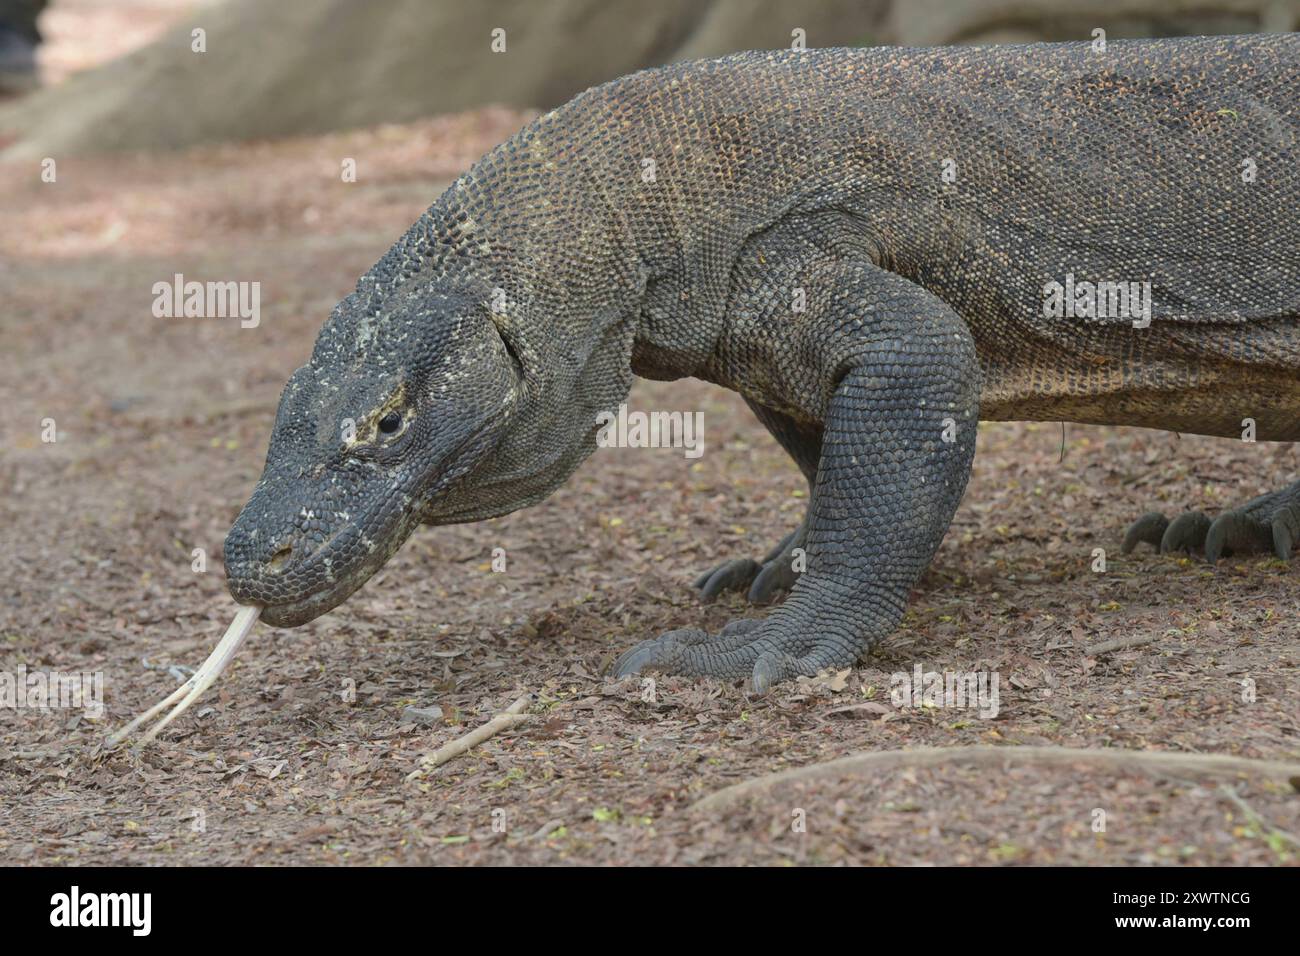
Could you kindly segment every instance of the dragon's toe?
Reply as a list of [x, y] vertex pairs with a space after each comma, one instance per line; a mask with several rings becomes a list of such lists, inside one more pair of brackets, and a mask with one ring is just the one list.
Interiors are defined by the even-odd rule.
[[724, 591], [746, 591], [747, 600], [755, 605], [769, 603], [779, 591], [789, 591], [798, 579], [801, 570], [796, 570], [796, 550], [803, 547], [806, 539], [806, 523], [785, 537], [760, 561], [749, 559], [734, 559], [723, 563], [699, 576], [694, 583], [704, 603], [711, 603]]
[[1195, 511], [1182, 514], [1169, 523], [1159, 543], [1160, 553], [1189, 552], [1203, 549], [1207, 534], [1211, 526], [1211, 519], [1202, 512]]
[[1300, 540], [1300, 481], [1288, 488], [1260, 496], [1235, 509], [1223, 513], [1213, 520], [1200, 511], [1188, 512], [1170, 521], [1157, 511], [1145, 514], [1130, 526], [1122, 547], [1123, 554], [1130, 553], [1140, 541], [1150, 543], [1162, 553], [1203, 551], [1208, 562], [1214, 565], [1220, 557], [1272, 551], [1280, 560], [1289, 560]]
[[1122, 553], [1126, 554], [1131, 553], [1138, 544], [1144, 542], [1148, 543], [1159, 549], [1162, 541], [1162, 537], [1169, 525], [1168, 519], [1162, 514], [1158, 512], [1148, 512], [1132, 523], [1127, 532], [1122, 547]]
[[754, 579], [747, 594], [747, 600], [753, 604], [767, 604], [773, 600], [778, 592], [791, 590], [798, 580], [800, 572], [794, 569], [793, 555], [784, 552], [781, 556], [764, 564], [762, 569]]
[[1252, 513], [1244, 508], [1221, 514], [1209, 527], [1204, 544], [1206, 559], [1211, 564], [1216, 563], [1219, 557], [1273, 551], [1278, 558], [1285, 560], [1289, 558], [1295, 538], [1294, 527], [1289, 527], [1286, 514]]
[[773, 684], [800, 675], [810, 675], [829, 667], [851, 664], [856, 655], [846, 652], [842, 645], [821, 642], [774, 630], [770, 622], [759, 620], [740, 620], [731, 622], [715, 635], [696, 629], [676, 630], [638, 644], [623, 654], [611, 668], [615, 677], [651, 672], [730, 679], [748, 678], [755, 694], [764, 695]]
[[720, 593], [748, 588], [764, 567], [753, 559], [745, 558], [729, 560], [707, 571], [695, 580], [694, 585], [700, 592], [701, 600], [705, 603], [712, 603]]

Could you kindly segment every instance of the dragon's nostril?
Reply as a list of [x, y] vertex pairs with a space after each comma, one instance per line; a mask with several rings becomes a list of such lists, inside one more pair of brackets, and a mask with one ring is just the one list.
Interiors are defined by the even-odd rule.
[[267, 563], [268, 570], [277, 571], [288, 561], [292, 553], [292, 545], [285, 544], [275, 552]]

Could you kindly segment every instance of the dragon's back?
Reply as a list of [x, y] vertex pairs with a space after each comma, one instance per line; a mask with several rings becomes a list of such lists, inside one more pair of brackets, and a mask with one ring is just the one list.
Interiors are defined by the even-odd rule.
[[672, 234], [733, 248], [788, 216], [831, 210], [854, 219], [871, 259], [940, 296], [965, 318], [975, 336], [985, 374], [984, 418], [1065, 419], [1239, 435], [1242, 417], [1254, 417], [1268, 437], [1300, 438], [1300, 36], [1276, 35], [1111, 42], [1103, 51], [1088, 43], [922, 50], [890, 49], [755, 53], [650, 71], [650, 89], [637, 87], [646, 120], [635, 155], [662, 155], [669, 142], [668, 182], [689, 181], [692, 199], [671, 211]]

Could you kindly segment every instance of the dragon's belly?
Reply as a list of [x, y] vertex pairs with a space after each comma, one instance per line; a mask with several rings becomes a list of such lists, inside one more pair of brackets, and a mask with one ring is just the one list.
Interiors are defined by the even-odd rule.
[[1300, 441], [1300, 345], [1296, 345], [1296, 361], [1288, 366], [1287, 339], [1267, 336], [1270, 330], [1240, 326], [1229, 329], [1203, 326], [1154, 331], [1141, 348], [1133, 348], [1131, 341], [1110, 349], [1095, 347], [1028, 351], [1028, 362], [994, 349], [981, 349], [984, 377], [981, 395], [981, 418], [988, 420], [1038, 420], [1146, 427], [1190, 433], [1240, 438], [1252, 431], [1259, 441]]

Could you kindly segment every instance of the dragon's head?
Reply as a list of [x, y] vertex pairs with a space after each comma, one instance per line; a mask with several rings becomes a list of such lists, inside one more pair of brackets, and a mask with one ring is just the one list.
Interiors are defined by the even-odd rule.
[[630, 387], [634, 324], [647, 274], [609, 216], [567, 217], [556, 212], [587, 195], [561, 168], [538, 176], [530, 151], [512, 140], [497, 148], [447, 190], [336, 307], [320, 333], [309, 363], [292, 374], [281, 396], [263, 475], [225, 540], [225, 563], [230, 593], [239, 603], [263, 606], [262, 620], [277, 626], [296, 626], [335, 608], [362, 585], [393, 555], [417, 525], [475, 521], [508, 513], [546, 498], [595, 447], [599, 411], [616, 407]]
[[357, 292], [340, 303], [321, 332], [309, 363], [292, 374], [282, 393], [262, 477], [225, 540], [225, 564], [230, 592], [239, 603], [263, 605], [262, 619], [275, 626], [296, 626], [328, 611], [346, 599], [385, 563], [421, 521], [455, 521], [466, 496], [452, 493], [500, 441], [524, 392], [522, 368], [484, 302], [473, 296], [408, 289], [391, 295], [366, 294], [364, 278]]

